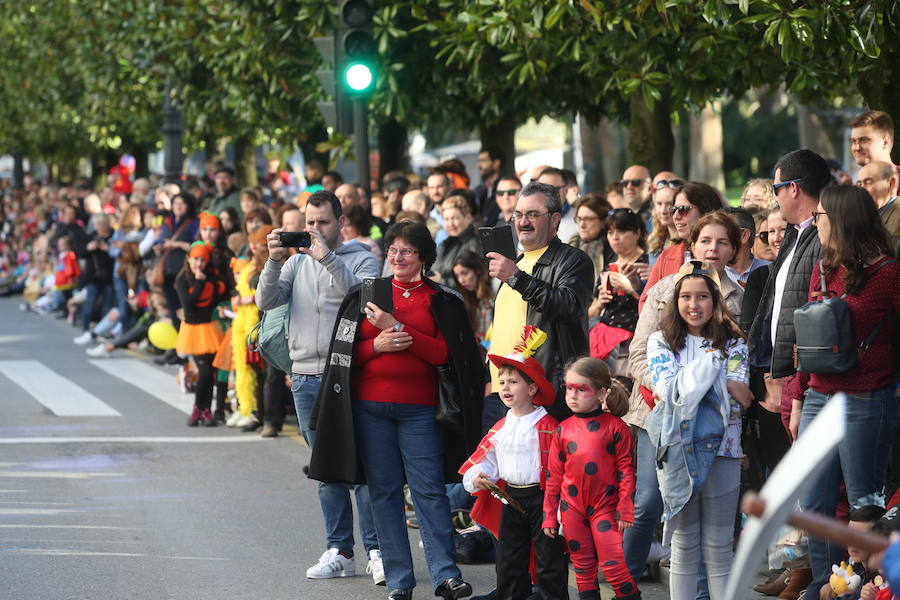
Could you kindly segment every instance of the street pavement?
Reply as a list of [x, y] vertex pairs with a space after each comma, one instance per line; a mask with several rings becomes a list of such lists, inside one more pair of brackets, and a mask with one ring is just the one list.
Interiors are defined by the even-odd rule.
[[[106, 360], [91, 360], [71, 339], [80, 332], [55, 317], [20, 312], [17, 300], [0, 298], [0, 600], [192, 599], [226, 600], [248, 598], [322, 600], [386, 598], [387, 589], [374, 586], [366, 571], [365, 551], [357, 542], [356, 577], [333, 580], [306, 580], [305, 571], [324, 551], [323, 528], [316, 487], [301, 471], [310, 454], [293, 423], [274, 441], [227, 428], [188, 428], [184, 423], [193, 399], [179, 390], [172, 367], [156, 367], [147, 357], [123, 350]], [[414, 597], [433, 598], [417, 530], [409, 531], [419, 586]], [[494, 586], [493, 565], [462, 565], [463, 574], [479, 595]], [[644, 581], [640, 583], [644, 599], [659, 600], [668, 596], [665, 585]]]

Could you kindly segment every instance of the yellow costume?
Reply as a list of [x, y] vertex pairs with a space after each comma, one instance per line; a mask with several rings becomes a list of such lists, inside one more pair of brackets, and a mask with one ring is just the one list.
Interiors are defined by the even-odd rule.
[[[247, 362], [247, 337], [251, 330], [260, 321], [259, 311], [254, 303], [237, 305], [234, 310], [235, 316], [232, 322], [232, 329], [233, 369], [235, 373], [235, 391], [239, 405], [239, 412], [242, 417], [251, 415], [257, 408], [257, 375], [255, 371]], [[255, 272], [253, 264], [244, 260], [237, 260], [233, 266], [235, 274], [236, 288], [240, 299], [251, 298], [255, 295], [255, 290], [250, 285], [250, 279]]]

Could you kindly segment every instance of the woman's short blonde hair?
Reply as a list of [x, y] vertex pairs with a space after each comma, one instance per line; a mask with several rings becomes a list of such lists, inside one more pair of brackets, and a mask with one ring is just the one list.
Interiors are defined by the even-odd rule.
[[458, 209], [464, 217], [471, 217], [471, 210], [467, 201], [462, 196], [452, 196], [444, 201], [441, 205], [441, 213], [449, 209]]

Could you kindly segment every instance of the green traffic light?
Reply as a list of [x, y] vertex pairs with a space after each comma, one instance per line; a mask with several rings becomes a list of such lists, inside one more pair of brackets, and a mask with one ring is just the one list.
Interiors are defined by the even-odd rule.
[[347, 86], [352, 90], [358, 92], [362, 92], [366, 91], [372, 86], [374, 79], [374, 74], [372, 70], [369, 66], [362, 63], [355, 63], [348, 67], [345, 72], [344, 79]]

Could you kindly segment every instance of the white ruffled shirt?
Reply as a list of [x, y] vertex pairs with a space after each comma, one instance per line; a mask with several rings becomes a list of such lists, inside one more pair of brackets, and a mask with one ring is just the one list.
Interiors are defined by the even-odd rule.
[[481, 462], [472, 465], [463, 476], [463, 485], [468, 492], [473, 494], [476, 490], [472, 484], [479, 473], [484, 473], [492, 482], [502, 478], [508, 483], [514, 485], [529, 485], [539, 483], [541, 470], [538, 434], [535, 426], [548, 412], [542, 407], [536, 407], [533, 411], [519, 418], [508, 411], [503, 425], [499, 431], [489, 438], [491, 445]]

